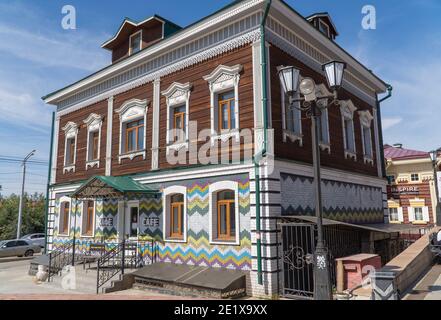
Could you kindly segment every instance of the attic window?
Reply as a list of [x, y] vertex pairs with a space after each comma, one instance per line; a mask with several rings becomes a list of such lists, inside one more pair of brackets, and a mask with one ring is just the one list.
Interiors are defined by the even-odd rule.
[[130, 36], [130, 50], [129, 55], [135, 54], [141, 50], [141, 44], [142, 34], [142, 30], [139, 31], [135, 33]]
[[319, 31], [323, 33], [325, 36], [330, 37], [330, 29], [328, 25], [324, 21], [320, 19], [319, 22]]

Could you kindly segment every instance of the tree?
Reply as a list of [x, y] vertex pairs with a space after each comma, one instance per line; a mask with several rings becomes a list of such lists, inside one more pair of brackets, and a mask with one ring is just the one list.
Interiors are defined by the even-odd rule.
[[[33, 195], [25, 194], [24, 199], [24, 207], [22, 221], [22, 227], [21, 234], [24, 235], [31, 233], [37, 233], [44, 232], [45, 212], [45, 198], [43, 194], [34, 193]], [[13, 194], [9, 196], [0, 198], [0, 240], [14, 239], [16, 237], [19, 202], [19, 196]]]

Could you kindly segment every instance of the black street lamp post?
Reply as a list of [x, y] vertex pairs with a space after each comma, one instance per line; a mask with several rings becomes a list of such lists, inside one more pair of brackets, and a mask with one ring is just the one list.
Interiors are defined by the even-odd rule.
[[[310, 78], [305, 78], [300, 81], [300, 71], [292, 66], [279, 68], [279, 75], [281, 82], [283, 91], [290, 96], [291, 108], [296, 108], [306, 112], [311, 119], [312, 146], [313, 156], [313, 164], [315, 191], [315, 200], [318, 238], [314, 254], [314, 298], [317, 300], [332, 300], [332, 287], [331, 283], [329, 253], [324, 239], [323, 230], [323, 211], [321, 185], [320, 154], [319, 139], [320, 132], [319, 127], [321, 112], [317, 102], [321, 100], [327, 100], [332, 99], [332, 103], [326, 106], [325, 108], [333, 104], [339, 105], [337, 98], [337, 92], [341, 85], [346, 64], [341, 62], [333, 61], [323, 66], [329, 86], [333, 91], [333, 95], [327, 96], [317, 96], [316, 91], [316, 83]], [[299, 99], [294, 98], [298, 88], [303, 97]], [[294, 106], [294, 102], [302, 102], [302, 106], [298, 107]]]
[[436, 224], [437, 226], [441, 226], [441, 217], [440, 198], [439, 193], [438, 174], [438, 166], [437, 162], [438, 154], [441, 153], [441, 148], [438, 149], [430, 152], [430, 154], [432, 162], [434, 174], [434, 182], [436, 201], [436, 206], [435, 210], [436, 214]]

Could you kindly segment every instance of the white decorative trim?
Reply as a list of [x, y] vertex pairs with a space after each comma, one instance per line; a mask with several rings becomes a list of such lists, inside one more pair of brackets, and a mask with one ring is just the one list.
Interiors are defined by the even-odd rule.
[[[356, 151], [355, 131], [354, 128], [354, 113], [357, 109], [350, 99], [345, 101], [340, 101], [340, 108], [342, 121], [343, 137], [345, 153], [345, 158], [357, 160]], [[350, 138], [352, 142], [353, 146], [353, 150], [350, 149], [350, 146], [347, 145], [346, 138], [345, 121], [350, 119], [351, 125], [351, 136]]]
[[[103, 120], [101, 115], [98, 115], [92, 112], [84, 122], [87, 126], [87, 130], [86, 163], [86, 171], [90, 167], [95, 167], [99, 168], [100, 163], [101, 147], [101, 132]], [[90, 137], [91, 133], [98, 132], [98, 158], [89, 160], [90, 152]]]
[[289, 130], [285, 129], [283, 131], [283, 142], [286, 143], [288, 138], [293, 143], [297, 141], [299, 142], [299, 146], [302, 147], [303, 145], [303, 134], [297, 134]]
[[319, 146], [322, 151], [324, 151], [328, 152], [329, 155], [331, 153], [331, 149], [330, 144], [323, 143], [319, 143]]
[[262, 81], [261, 77], [262, 73], [261, 62], [261, 45], [260, 41], [252, 43], [252, 52], [253, 74], [253, 84], [254, 92], [253, 90], [254, 126], [254, 153], [257, 154], [262, 151], [263, 147], [263, 126], [262, 103]]
[[[236, 65], [231, 67], [223, 65], [220, 65], [210, 74], [202, 78], [209, 83], [210, 95], [210, 111], [211, 131], [212, 135], [211, 140], [212, 145], [214, 145], [215, 141], [220, 139], [225, 142], [230, 138], [234, 136], [236, 137], [236, 141], [240, 141], [239, 130], [240, 126], [239, 113], [239, 89], [240, 73], [243, 69], [243, 65]], [[220, 128], [217, 128], [218, 109], [217, 94], [227, 91], [233, 89], [234, 89], [235, 103], [235, 126], [234, 130], [218, 132]]]
[[375, 147], [376, 151], [377, 169], [378, 175], [379, 177], [383, 177], [382, 168], [382, 162], [380, 150], [379, 135], [378, 116], [377, 112], [377, 108], [373, 108], [374, 126], [374, 131]]
[[169, 145], [167, 145], [166, 150], [168, 154], [170, 150], [177, 152], [182, 149], [184, 148], [187, 149], [189, 148], [189, 142], [187, 141], [184, 142], [180, 142]]
[[[369, 111], [365, 110], [366, 111], [360, 111], [358, 112], [360, 119], [360, 126], [362, 138], [362, 143], [363, 153], [364, 163], [374, 165], [374, 161], [372, 157], [373, 157], [372, 134], [371, 129], [373, 117]], [[364, 129], [368, 129], [369, 131], [370, 145], [370, 150], [366, 150], [365, 138], [364, 133]]]
[[53, 143], [53, 152], [51, 156], [52, 158], [52, 165], [51, 172], [50, 183], [53, 184], [56, 182], [56, 178], [58, 163], [58, 153], [59, 141], [60, 121], [60, 117], [56, 113], [56, 118], [54, 126], [54, 135], [52, 143]]
[[[86, 201], [82, 201], [81, 210], [81, 218], [80, 233], [82, 238], [93, 238], [95, 237], [96, 227], [96, 204], [97, 200], [86, 200]], [[85, 207], [88, 201], [93, 201], [94, 205], [93, 212], [92, 231], [92, 235], [86, 235], [83, 233], [84, 219], [86, 217], [87, 217], [87, 212], [85, 209]], [[86, 211], [86, 215], [85, 214]]]
[[[167, 89], [161, 93], [166, 98], [167, 112], [167, 122], [166, 141], [167, 145], [173, 144], [171, 133], [174, 131], [171, 128], [173, 119], [171, 114], [171, 110], [176, 107], [185, 105], [185, 142], [188, 147], [189, 133], [189, 113], [190, 97], [192, 86], [192, 84], [188, 83], [183, 84], [175, 82]], [[178, 143], [173, 145], [179, 146], [183, 144], [183, 141], [179, 141]], [[167, 154], [168, 152], [169, 146], [167, 146]]]
[[[238, 183], [234, 181], [221, 181], [210, 184], [209, 189], [209, 240], [211, 244], [230, 245], [240, 245], [240, 222], [239, 199], [239, 194]], [[231, 190], [235, 192], [235, 226], [236, 230], [235, 241], [221, 241], [214, 239], [214, 232], [214, 215], [216, 214], [217, 208], [216, 198], [215, 194], [223, 190]]]
[[113, 96], [109, 98], [108, 99], [108, 107], [107, 122], [106, 143], [106, 157], [105, 162], [106, 160], [105, 175], [110, 177], [111, 173], [112, 151], [112, 138], [113, 132], [112, 134], [113, 126], [113, 110], [114, 98]]
[[214, 145], [216, 141], [221, 141], [225, 143], [226, 142], [230, 139], [234, 137], [237, 143], [241, 142], [240, 141], [240, 131], [236, 129], [233, 130], [230, 130], [224, 131], [223, 130], [221, 134], [216, 134], [211, 136], [211, 144]]
[[[64, 196], [59, 199], [58, 212], [58, 219], [57, 223], [58, 231], [58, 235], [56, 236], [65, 237], [70, 237], [71, 222], [72, 210], [72, 199], [66, 196]], [[66, 202], [69, 203], [69, 207], [68, 226], [68, 232], [67, 234], [63, 233], [60, 233], [61, 227], [60, 229], [61, 217], [61, 205]]]
[[160, 86], [161, 84], [160, 79], [155, 79], [153, 86], [153, 106], [152, 129], [152, 155], [151, 170], [157, 170], [159, 167], [159, 138], [160, 104], [161, 95], [160, 92]]
[[[119, 109], [114, 111], [119, 114], [120, 118], [120, 126], [119, 149], [119, 154], [118, 158], [120, 165], [123, 159], [128, 159], [132, 160], [138, 156], [143, 156], [144, 161], [146, 158], [146, 131], [147, 118], [148, 106], [149, 102], [147, 99], [143, 100], [136, 99], [132, 99], [125, 102]], [[128, 153], [123, 153], [123, 132], [125, 123], [139, 119], [143, 118], [144, 120], [144, 142], [143, 140], [144, 149]]]
[[[77, 124], [73, 122], [68, 122], [62, 129], [65, 133], [64, 163], [63, 170], [63, 174], [69, 172], [75, 172], [75, 168], [77, 156], [77, 138], [79, 129]], [[66, 159], [67, 161], [66, 155], [67, 157], [67, 141], [73, 138], [75, 139], [74, 146], [74, 156], [73, 163], [71, 164], [67, 164]]]
[[[164, 188], [162, 193], [163, 197], [163, 228], [164, 241], [174, 243], [186, 243], [187, 241], [188, 220], [187, 217], [187, 188], [184, 186], [169, 186], [171, 187]], [[171, 239], [169, 235], [170, 231], [169, 232], [170, 223], [169, 219], [170, 213], [170, 196], [175, 194], [182, 194], [184, 198], [184, 212], [182, 213], [184, 218], [183, 235], [183, 239]]]
[[208, 60], [242, 46], [248, 43], [254, 42], [260, 39], [261, 34], [259, 29], [258, 29], [248, 32], [214, 47], [206, 50], [165, 67], [161, 69], [141, 77], [140, 78], [103, 93], [99, 94], [92, 98], [82, 101], [67, 108], [59, 111], [60, 116], [68, 114], [116, 95], [126, 92], [150, 82], [154, 81], [154, 80], [179, 71], [204, 61]]
[[119, 163], [120, 165], [123, 159], [128, 159], [133, 160], [135, 157], [142, 156], [145, 161], [146, 156], [146, 152], [144, 151], [136, 151], [138, 152], [133, 152], [125, 154], [122, 154], [118, 156]]

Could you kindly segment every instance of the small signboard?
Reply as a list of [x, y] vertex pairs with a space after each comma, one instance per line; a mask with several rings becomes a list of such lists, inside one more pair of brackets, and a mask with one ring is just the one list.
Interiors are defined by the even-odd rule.
[[144, 227], [157, 228], [159, 227], [159, 222], [160, 222], [158, 217], [147, 217], [143, 219], [143, 223], [142, 221]]
[[394, 196], [405, 195], [419, 195], [420, 191], [419, 192], [419, 187], [415, 186], [400, 186], [398, 187], [393, 187], [391, 188], [391, 192]]
[[104, 217], [100, 219], [100, 227], [112, 227], [114, 226], [114, 222], [112, 217]]
[[89, 249], [90, 252], [101, 252], [105, 251], [105, 244], [101, 243], [91, 243]]

